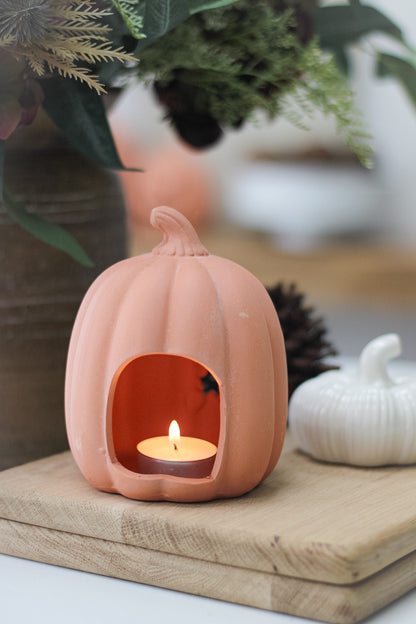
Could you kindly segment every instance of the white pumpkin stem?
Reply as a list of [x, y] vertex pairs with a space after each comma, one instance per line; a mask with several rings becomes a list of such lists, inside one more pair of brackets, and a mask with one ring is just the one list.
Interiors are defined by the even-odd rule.
[[151, 225], [160, 230], [163, 234], [163, 241], [155, 247], [152, 252], [155, 255], [184, 256], [205, 256], [210, 254], [206, 248], [202, 245], [194, 228], [185, 216], [177, 210], [164, 206], [152, 209], [150, 220]]
[[389, 385], [393, 383], [389, 377], [386, 370], [386, 365], [389, 360], [400, 355], [402, 351], [401, 344], [401, 340], [398, 334], [391, 333], [380, 336], [369, 342], [361, 352], [359, 364], [359, 375], [362, 382], [370, 384], [377, 382]]

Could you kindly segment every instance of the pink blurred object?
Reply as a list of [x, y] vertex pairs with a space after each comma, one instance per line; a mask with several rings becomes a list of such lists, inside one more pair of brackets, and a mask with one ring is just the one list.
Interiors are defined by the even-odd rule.
[[152, 207], [159, 205], [168, 205], [178, 210], [194, 225], [199, 225], [208, 221], [213, 217], [213, 193], [208, 174], [203, 165], [198, 163], [190, 150], [179, 144], [162, 145], [150, 152], [143, 150], [135, 143], [130, 142], [116, 132], [116, 142], [123, 162], [127, 167], [140, 168], [143, 172], [120, 172], [120, 177], [125, 195], [127, 207], [132, 223], [148, 226]]

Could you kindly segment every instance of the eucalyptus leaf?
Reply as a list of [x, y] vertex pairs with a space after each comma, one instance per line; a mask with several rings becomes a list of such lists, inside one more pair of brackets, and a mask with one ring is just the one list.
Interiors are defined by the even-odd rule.
[[141, 16], [143, 20], [143, 32], [145, 39], [140, 40], [136, 49], [137, 53], [149, 46], [156, 40], [161, 37], [187, 19], [192, 15], [205, 10], [222, 7], [233, 3], [237, 0], [147, 0], [141, 4]]
[[321, 48], [338, 48], [349, 44], [371, 33], [378, 32], [382, 32], [402, 41], [403, 37], [401, 30], [397, 25], [376, 9], [367, 5], [362, 5], [355, 2], [351, 5], [346, 5], [324, 6], [317, 8], [312, 14], [315, 32], [319, 36]]
[[211, 9], [218, 8], [232, 4], [237, 0], [217, 0], [196, 2], [191, 0], [190, 14], [194, 14], [201, 11]]
[[144, 38], [143, 29], [143, 20], [140, 9], [141, 0], [111, 0], [114, 7], [118, 10], [121, 15], [131, 34], [138, 39]]
[[348, 76], [350, 72], [350, 62], [346, 52], [343, 47], [339, 46], [340, 47], [333, 47], [332, 51], [336, 65], [340, 69], [342, 73]]
[[412, 102], [416, 107], [416, 62], [412, 59], [406, 59], [385, 53], [379, 53], [377, 59], [377, 75], [381, 77], [390, 76], [396, 78], [401, 83]]
[[139, 42], [137, 49], [139, 51], [147, 47], [170, 30], [182, 22], [189, 17], [189, 10], [188, 3], [181, 0], [151, 0], [144, 3], [143, 24], [143, 32], [146, 38]]
[[4, 187], [3, 192], [4, 203], [8, 214], [11, 218], [14, 221], [24, 229], [37, 238], [68, 254], [74, 259], [83, 265], [88, 267], [92, 267], [93, 263], [89, 257], [75, 239], [61, 227], [45, 220], [38, 215], [28, 212], [23, 203], [13, 198]]
[[49, 116], [65, 135], [72, 145], [90, 160], [103, 167], [117, 169], [125, 169], [119, 157], [108, 122], [102, 98], [99, 94], [89, 88], [86, 84], [73, 80], [63, 80], [60, 76], [42, 80], [42, 86], [45, 96], [43, 107]]

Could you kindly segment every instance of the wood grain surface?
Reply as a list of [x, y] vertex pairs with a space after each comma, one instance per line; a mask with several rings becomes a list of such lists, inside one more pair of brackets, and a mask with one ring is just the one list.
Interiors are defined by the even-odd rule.
[[292, 448], [288, 437], [283, 455], [271, 476], [250, 493], [237, 499], [187, 504], [160, 502], [140, 502], [95, 490], [80, 474], [69, 452], [41, 460], [0, 473], [0, 518], [143, 548], [236, 567], [334, 584], [351, 584], [366, 578], [416, 550], [416, 467], [360, 468], [332, 465], [316, 462]]
[[[333, 242], [332, 246], [328, 245], [303, 253], [286, 252], [276, 247], [267, 235], [237, 228], [228, 224], [205, 230], [199, 228], [200, 239], [211, 253], [228, 258], [242, 265], [250, 271], [267, 286], [271, 286], [280, 280], [287, 282], [296, 282], [300, 290], [306, 293], [315, 304], [344, 304], [349, 306], [355, 301], [375, 308], [384, 307], [414, 310], [416, 305], [416, 289], [411, 287], [416, 278], [416, 249], [367, 241]], [[132, 231], [131, 244], [131, 254], [147, 252], [160, 241], [160, 236], [155, 232], [140, 228]]]
[[0, 520], [0, 549], [6, 554], [61, 566], [203, 596], [338, 624], [351, 624], [359, 621], [404, 594], [416, 585], [416, 553], [411, 554], [367, 579], [352, 585], [334, 585], [230, 566], [79, 535], [6, 520]]

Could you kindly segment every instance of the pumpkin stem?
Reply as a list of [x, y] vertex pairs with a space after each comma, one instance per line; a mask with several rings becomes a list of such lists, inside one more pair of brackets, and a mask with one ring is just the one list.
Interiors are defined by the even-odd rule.
[[386, 371], [386, 365], [389, 360], [400, 355], [402, 351], [401, 346], [401, 340], [399, 334], [389, 333], [378, 337], [368, 343], [361, 352], [359, 363], [359, 375], [361, 381], [368, 384], [378, 382], [384, 385], [392, 385], [393, 383]]
[[200, 241], [192, 225], [184, 215], [175, 209], [163, 206], [152, 209], [150, 220], [151, 225], [160, 230], [163, 234], [163, 241], [155, 247], [152, 252], [154, 255], [187, 256], [205, 256], [210, 254]]

